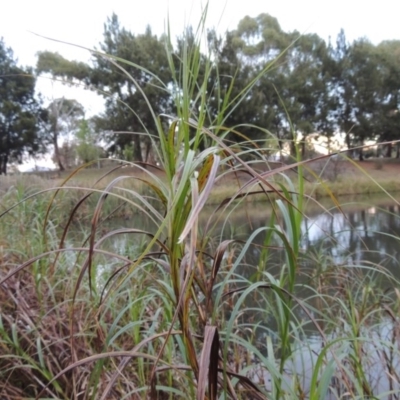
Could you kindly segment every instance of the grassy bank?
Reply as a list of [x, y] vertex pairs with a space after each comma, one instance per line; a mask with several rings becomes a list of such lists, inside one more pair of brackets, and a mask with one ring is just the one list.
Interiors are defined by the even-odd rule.
[[[165, 183], [167, 179], [165, 172], [157, 168], [151, 169], [151, 177], [140, 168], [130, 165], [123, 165], [111, 162], [109, 166], [101, 168], [85, 168], [78, 171], [65, 171], [56, 175], [52, 172], [23, 174], [9, 177], [0, 177], [0, 193], [5, 194], [11, 186], [19, 189], [19, 195], [13, 199], [9, 196], [8, 205], [18, 199], [22, 199], [22, 191], [25, 195], [41, 190], [47, 190], [49, 198], [59, 187], [58, 202], [60, 207], [64, 210], [71, 210], [84, 194], [89, 192], [94, 188], [100, 191], [107, 187], [113, 180], [119, 179], [117, 187], [122, 190], [114, 189], [115, 196], [111, 195], [104, 205], [108, 218], [131, 218], [137, 211], [137, 207], [132, 207], [125, 201], [131, 190], [146, 196], [152, 197], [152, 189], [142, 181], [150, 179], [154, 183], [159, 179]], [[307, 161], [305, 165], [304, 194], [318, 200], [333, 197], [382, 194], [386, 192], [394, 194], [400, 191], [400, 163], [396, 160], [387, 160], [381, 159], [362, 162], [343, 160], [339, 161], [332, 167], [331, 162], [327, 159], [316, 163]], [[254, 192], [260, 192], [263, 188], [271, 192], [271, 188], [264, 184], [260, 184], [241, 168], [237, 168], [233, 170], [221, 171], [207, 198], [207, 205], [217, 205], [238, 194], [243, 195]], [[279, 163], [258, 163], [256, 170], [261, 174], [267, 174], [266, 179], [274, 188], [279, 190], [279, 184], [285, 181], [280, 174], [273, 172], [286, 165]], [[299, 189], [297, 172], [288, 168], [285, 173], [291, 180], [296, 191]], [[246, 195], [246, 202], [265, 202], [265, 195], [261, 193]], [[85, 203], [87, 209], [92, 209], [97, 202], [99, 195], [94, 193]], [[83, 207], [77, 210], [75, 217], [84, 218], [88, 215], [87, 210]]]

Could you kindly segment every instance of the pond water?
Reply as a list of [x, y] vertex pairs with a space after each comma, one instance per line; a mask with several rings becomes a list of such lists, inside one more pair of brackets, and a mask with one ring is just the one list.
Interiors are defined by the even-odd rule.
[[336, 210], [330, 215], [322, 213], [311, 216], [303, 221], [303, 230], [304, 234], [303, 247], [310, 250], [323, 247], [325, 254], [329, 254], [338, 263], [345, 263], [359, 265], [365, 262], [384, 266], [395, 276], [400, 278], [399, 258], [400, 230], [400, 207], [396, 205], [389, 205], [385, 204], [372, 206], [365, 203], [349, 203], [343, 206], [343, 213]]
[[[311, 203], [305, 212], [305, 216], [301, 224], [302, 236], [300, 246], [303, 254], [322, 254], [325, 258], [330, 257], [336, 264], [359, 265], [374, 265], [386, 268], [396, 277], [400, 279], [399, 253], [400, 249], [400, 206], [389, 202], [387, 198], [377, 197], [372, 198], [348, 199], [341, 199], [341, 208], [330, 208], [328, 204], [322, 209]], [[236, 218], [230, 222], [229, 229], [233, 224], [235, 228], [235, 236], [245, 240], [249, 237], [254, 230], [266, 225], [270, 216], [269, 210], [264, 210], [259, 206], [252, 206], [251, 211], [246, 214], [236, 214]], [[261, 235], [255, 238], [255, 243], [262, 245], [265, 236]], [[233, 234], [226, 227], [222, 237], [228, 237]], [[254, 250], [254, 258], [252, 264], [257, 265], [258, 252]]]
[[[400, 206], [390, 199], [382, 197], [340, 199], [341, 209], [331, 207], [329, 203], [319, 206], [312, 202], [308, 203], [302, 223], [302, 238], [300, 246], [304, 254], [323, 252], [325, 256], [331, 257], [334, 262], [358, 265], [362, 263], [374, 264], [384, 266], [395, 276], [400, 279], [399, 255], [400, 251]], [[225, 214], [218, 219], [212, 214], [213, 208], [205, 209], [200, 225], [200, 236], [207, 225], [215, 224], [212, 234], [214, 241], [229, 239], [236, 239], [246, 241], [256, 229], [267, 226], [271, 215], [271, 210], [268, 205], [258, 204], [249, 204], [246, 206]], [[107, 224], [106, 229], [127, 228], [133, 228], [154, 233], [157, 227], [141, 212], [128, 220], [112, 220]], [[128, 248], [135, 244], [143, 243], [144, 237], [139, 235], [123, 235], [109, 243], [110, 249], [120, 253], [126, 253]], [[253, 248], [248, 264], [258, 265], [259, 251]], [[254, 243], [258, 245], [263, 245], [265, 235], [255, 236]]]
[[[400, 250], [400, 207], [391, 199], [379, 197], [366, 198], [340, 199], [341, 209], [325, 203], [322, 208], [310, 202], [301, 225], [302, 235], [300, 246], [304, 259], [303, 264], [307, 266], [307, 259], [311, 260], [308, 266], [312, 270], [318, 257], [330, 258], [335, 265], [360, 266], [385, 270], [400, 280], [399, 254]], [[400, 398], [399, 376], [396, 371], [400, 368], [399, 351], [393, 351], [393, 343], [398, 346], [398, 323], [388, 319], [384, 320], [368, 333], [368, 341], [363, 345], [364, 359], [363, 371], [374, 395], [381, 399]], [[216, 243], [223, 239], [236, 239], [245, 241], [259, 228], [267, 226], [271, 215], [271, 209], [265, 204], [248, 204], [247, 208], [233, 211], [216, 222], [216, 217], [206, 210], [200, 224], [202, 233], [211, 223], [215, 224], [213, 234]], [[315, 364], [324, 348], [323, 340], [311, 330], [307, 339], [295, 345], [293, 355], [285, 367], [285, 379], [290, 387], [295, 375], [305, 394], [305, 398], [310, 387]], [[346, 389], [340, 379], [342, 371], [335, 365], [335, 349], [326, 352], [325, 365], [337, 368], [331, 377], [331, 392], [325, 393], [323, 397], [327, 399], [346, 398]], [[246, 255], [245, 266], [242, 271], [244, 275], [251, 275], [257, 267], [266, 232], [254, 238], [253, 243], [261, 246], [251, 246]], [[154, 232], [156, 227], [141, 214], [125, 221], [112, 221], [112, 227], [128, 227]], [[252, 379], [270, 389], [271, 375], [265, 368], [259, 366], [248, 369], [248, 374]], [[132, 246], [132, 236], [123, 235], [110, 243], [112, 250], [120, 254], [126, 254]], [[271, 273], [279, 273], [279, 257], [283, 257], [283, 252], [276, 251], [271, 262]], [[351, 343], [339, 342], [335, 345], [340, 347], [340, 354], [351, 353]], [[335, 332], [326, 332], [332, 341], [336, 340]], [[139, 236], [136, 243], [139, 247], [142, 240]], [[388, 359], [392, 369], [388, 369]]]
[[[343, 370], [352, 369], [350, 359], [343, 361], [343, 354], [350, 354], [354, 351], [351, 341], [339, 341], [326, 351], [320, 337], [310, 337], [307, 341], [293, 347], [293, 353], [289, 361], [285, 365], [284, 380], [282, 387], [288, 391], [295, 378], [301, 387], [305, 398], [309, 398], [309, 393], [318, 360], [324, 353], [324, 362], [326, 366], [318, 375], [318, 379], [322, 380], [326, 369], [332, 368], [334, 372], [330, 378], [330, 387], [325, 394], [319, 397], [327, 400], [342, 399], [350, 399], [354, 398], [350, 393], [343, 378]], [[373, 395], [362, 397], [370, 399], [392, 400], [400, 398], [400, 383], [399, 379], [400, 365], [400, 354], [387, 344], [392, 342], [396, 326], [390, 321], [385, 321], [377, 330], [368, 332], [369, 340], [361, 343], [363, 355], [361, 363], [364, 376]], [[267, 390], [272, 390], [272, 377], [270, 372], [265, 368], [259, 365], [251, 370], [251, 377], [254, 382], [264, 385]], [[335, 337], [331, 335], [330, 339], [334, 341]], [[341, 358], [340, 362], [337, 358]]]

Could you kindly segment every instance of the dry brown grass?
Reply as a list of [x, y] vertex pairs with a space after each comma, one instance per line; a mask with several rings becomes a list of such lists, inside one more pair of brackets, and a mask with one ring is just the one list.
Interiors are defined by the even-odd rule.
[[[94, 365], [86, 364], [79, 366], [74, 370], [61, 375], [55, 382], [46, 387], [51, 379], [75, 361], [103, 350], [103, 340], [100, 327], [96, 323], [95, 313], [89, 302], [79, 301], [74, 306], [73, 319], [71, 324], [72, 311], [70, 294], [61, 290], [62, 284], [57, 291], [49, 289], [45, 282], [38, 286], [29, 270], [24, 270], [13, 276], [0, 286], [1, 341], [0, 354], [0, 399], [20, 399], [28, 397], [35, 398], [43, 388], [43, 396], [51, 398], [75, 399], [84, 398], [89, 386], [89, 378]], [[99, 380], [100, 387], [105, 387], [110, 379], [111, 373], [104, 369]], [[118, 399], [122, 395], [114, 390], [109, 399]], [[3, 267], [1, 277], [8, 271]]]

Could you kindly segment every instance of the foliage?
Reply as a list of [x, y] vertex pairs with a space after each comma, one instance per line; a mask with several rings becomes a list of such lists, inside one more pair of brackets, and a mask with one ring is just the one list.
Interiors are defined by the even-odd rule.
[[26, 153], [33, 154], [42, 149], [40, 139], [37, 123], [37, 118], [40, 112], [40, 108], [38, 102], [34, 99], [35, 79], [30, 68], [23, 68], [18, 66], [11, 49], [7, 47], [1, 38], [0, 43], [0, 154], [0, 174], [7, 174], [7, 164], [10, 162], [21, 162]]
[[77, 144], [77, 154], [83, 163], [88, 163], [92, 161], [96, 160], [104, 156], [104, 151], [99, 145], [97, 136], [94, 131], [94, 130], [89, 121], [83, 119], [80, 123], [79, 128], [76, 134]]
[[[347, 43], [344, 30], [339, 33], [335, 46], [324, 41], [316, 34], [301, 35], [298, 31], [285, 32], [273, 16], [261, 14], [255, 18], [244, 17], [235, 28], [221, 37], [214, 31], [207, 32], [208, 48], [200, 52], [197, 60], [198, 78], [196, 90], [200, 90], [209, 58], [212, 63], [207, 84], [207, 120], [211, 126], [220, 115], [221, 107], [227, 107], [224, 123], [234, 127], [247, 120], [248, 125], [240, 129], [242, 136], [230, 132], [227, 137], [236, 142], [245, 142], [246, 138], [263, 143], [273, 137], [277, 140], [281, 154], [285, 152], [285, 143], [289, 142], [291, 156], [295, 153], [294, 143], [302, 138], [302, 151], [305, 156], [305, 139], [309, 134], [318, 133], [330, 138], [338, 131], [345, 132], [347, 147], [361, 145], [367, 140], [394, 140], [398, 138], [399, 115], [398, 108], [400, 73], [398, 58], [399, 42], [389, 41], [373, 46], [366, 38]], [[142, 92], [147, 96], [157, 114], [171, 114], [175, 92], [186, 89], [177, 85], [168, 66], [172, 63], [177, 74], [185, 41], [189, 44], [188, 48], [195, 46], [195, 32], [191, 26], [175, 43], [165, 44], [165, 37], [157, 38], [148, 27], [144, 34], [135, 35], [120, 26], [117, 16], [113, 14], [104, 26], [104, 38], [99, 48], [102, 52], [131, 62], [123, 66], [126, 74], [115, 63], [98, 52], [94, 52], [93, 66], [84, 65], [47, 52], [39, 54], [38, 71], [61, 77], [69, 82], [78, 81], [96, 88], [106, 97], [106, 113], [97, 119], [98, 125], [104, 132], [113, 153], [121, 155], [125, 146], [133, 144], [135, 161], [146, 161], [153, 148], [147, 133], [154, 135], [157, 130], [153, 119], [141, 97]], [[228, 104], [222, 104], [228, 93], [231, 100], [241, 100]], [[240, 97], [240, 88], [246, 88], [246, 96]], [[392, 145], [388, 144], [386, 155], [391, 156]], [[272, 66], [267, 74], [260, 74], [268, 65]], [[364, 153], [358, 152], [362, 160]], [[172, 56], [168, 62], [168, 52]]]
[[[44, 140], [48, 145], [52, 145], [54, 149], [54, 158], [61, 172], [65, 169], [60, 152], [59, 145], [60, 139], [64, 139], [67, 143], [71, 140], [70, 137], [78, 128], [81, 120], [84, 116], [84, 110], [82, 105], [77, 100], [61, 98], [52, 101], [42, 115], [41, 123], [44, 134]], [[65, 149], [69, 148], [67, 144]]]
[[132, 145], [128, 145], [124, 147], [123, 154], [124, 160], [125, 160], [129, 162], [133, 162], [134, 160], [134, 150]]
[[80, 80], [86, 80], [90, 72], [86, 63], [67, 60], [58, 53], [54, 53], [47, 51], [43, 51], [38, 53], [38, 59], [36, 67], [36, 72], [39, 74], [46, 73], [53, 74], [58, 76], [62, 76], [68, 83], [74, 83], [75, 79]]
[[69, 169], [77, 166], [78, 157], [77, 150], [77, 144], [73, 141], [68, 141], [64, 140], [61, 146], [58, 146], [58, 150], [57, 155], [54, 151], [52, 158], [52, 160], [57, 166], [60, 162], [64, 169]]

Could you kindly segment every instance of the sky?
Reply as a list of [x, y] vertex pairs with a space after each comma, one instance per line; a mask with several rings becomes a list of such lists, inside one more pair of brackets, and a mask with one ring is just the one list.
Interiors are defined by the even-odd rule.
[[[50, 38], [90, 48], [96, 47], [102, 39], [103, 26], [107, 18], [114, 12], [118, 15], [121, 25], [135, 33], [143, 33], [148, 23], [156, 35], [165, 32], [167, 19], [169, 20], [173, 36], [179, 34], [185, 25], [198, 23], [205, 1], [197, 0], [116, 0], [109, 1], [99, 0], [71, 0], [64, 2], [49, 0], [29, 0], [11, 1], [1, 0], [2, 4], [0, 15], [0, 35], [4, 40], [6, 45], [12, 48], [20, 65], [36, 66], [36, 52], [45, 50], [56, 51], [66, 58], [84, 61], [90, 61], [89, 52], [68, 44], [59, 43], [45, 38]], [[400, 25], [398, 21], [400, 13], [400, 0], [381, 0], [377, 2], [362, 2], [358, 0], [338, 0], [334, 1], [318, 0], [210, 0], [206, 25], [215, 28], [221, 33], [235, 28], [240, 20], [247, 15], [254, 17], [262, 13], [267, 13], [277, 18], [283, 30], [288, 31], [296, 30], [302, 33], [316, 33], [327, 41], [331, 37], [333, 42], [342, 27], [345, 31], [348, 41], [367, 36], [375, 45], [384, 40], [400, 39]], [[64, 86], [47, 78], [38, 77], [37, 89], [48, 101], [64, 96], [68, 98], [75, 98], [83, 104], [89, 116], [101, 111], [103, 102], [102, 98], [92, 92]]]

